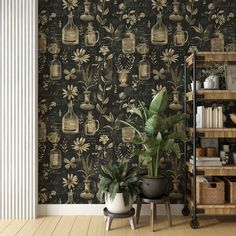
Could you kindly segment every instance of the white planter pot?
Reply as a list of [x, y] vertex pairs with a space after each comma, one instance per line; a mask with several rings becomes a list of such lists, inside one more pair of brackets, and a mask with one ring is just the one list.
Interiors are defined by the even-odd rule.
[[119, 214], [129, 212], [132, 207], [134, 201], [130, 196], [129, 205], [127, 206], [125, 206], [123, 195], [123, 193], [117, 193], [113, 201], [110, 200], [110, 198], [109, 193], [106, 193], [105, 196], [105, 203], [108, 210], [113, 213]]

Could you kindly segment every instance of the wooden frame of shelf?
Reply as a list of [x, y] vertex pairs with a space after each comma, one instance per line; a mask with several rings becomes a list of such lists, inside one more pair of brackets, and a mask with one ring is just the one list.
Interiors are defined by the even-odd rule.
[[[222, 101], [229, 100], [236, 100], [236, 90], [206, 90], [202, 89], [197, 91], [196, 92], [197, 96], [199, 96], [199, 99], [206, 100]], [[187, 98], [187, 101], [193, 101], [193, 92], [191, 91], [186, 94]]]
[[[198, 128], [197, 127], [196, 132], [202, 134], [202, 137], [209, 138], [236, 138], [236, 128]], [[193, 128], [189, 128], [188, 133], [189, 131], [189, 136], [192, 136], [193, 130]]]
[[[196, 169], [198, 175], [211, 176], [236, 176], [236, 165], [226, 165], [224, 166], [197, 166]], [[191, 173], [193, 173], [193, 164], [192, 164], [188, 162], [187, 165], [188, 171]]]

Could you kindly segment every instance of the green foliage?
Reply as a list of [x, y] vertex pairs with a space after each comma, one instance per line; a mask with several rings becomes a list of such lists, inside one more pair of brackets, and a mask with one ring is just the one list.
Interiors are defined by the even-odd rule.
[[166, 154], [171, 154], [175, 157], [180, 158], [181, 156], [181, 151], [179, 145], [179, 141], [188, 141], [184, 133], [185, 132], [176, 132], [173, 127], [178, 123], [188, 118], [187, 114], [166, 115], [166, 111], [168, 99], [167, 90], [163, 89], [157, 93], [150, 104], [149, 108], [145, 108], [142, 104], [138, 107], [131, 110], [132, 113], [138, 115], [143, 122], [143, 127], [138, 127], [130, 122], [124, 121], [120, 122], [135, 129], [136, 135], [134, 141], [135, 144], [143, 144], [141, 145], [137, 145], [133, 152], [133, 155], [139, 155], [142, 160], [147, 163], [148, 167], [148, 173], [149, 177], [158, 177], [160, 174], [160, 169], [159, 167], [161, 158], [166, 156]]
[[99, 190], [97, 194], [98, 200], [101, 202], [103, 202], [105, 194], [107, 191], [109, 193], [111, 201], [114, 200], [115, 197], [117, 193], [123, 193], [124, 201], [126, 207], [129, 203], [129, 198], [132, 197], [133, 199], [139, 194], [138, 175], [137, 177], [138, 171], [136, 167], [130, 168], [128, 168], [129, 166], [127, 162], [123, 163], [119, 163], [109, 162], [108, 164], [104, 165], [101, 166], [101, 171], [99, 175], [99, 179], [100, 179], [98, 186]]

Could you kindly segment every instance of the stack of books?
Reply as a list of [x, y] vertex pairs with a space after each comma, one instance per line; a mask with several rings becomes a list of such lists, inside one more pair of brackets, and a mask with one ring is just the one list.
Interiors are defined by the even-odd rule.
[[[222, 166], [222, 165], [220, 157], [196, 157], [196, 166]], [[190, 161], [191, 164], [195, 163], [193, 161], [193, 156], [191, 156]]]
[[196, 124], [196, 128], [223, 128], [223, 107], [221, 106], [215, 107], [211, 107], [197, 106]]

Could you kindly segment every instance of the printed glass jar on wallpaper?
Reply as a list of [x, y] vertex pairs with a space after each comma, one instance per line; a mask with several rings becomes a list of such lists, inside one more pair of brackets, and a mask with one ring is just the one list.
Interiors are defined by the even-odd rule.
[[[65, 204], [98, 203], [96, 196], [97, 190], [97, 177], [101, 164], [112, 158], [121, 161], [128, 160], [133, 148], [134, 130], [119, 126], [119, 119], [128, 118], [130, 109], [142, 103], [147, 106], [150, 102], [153, 94], [157, 93], [162, 87], [166, 87], [170, 96], [169, 105], [169, 112], [174, 114], [182, 111], [183, 85], [183, 69], [181, 65], [186, 55], [195, 50], [224, 50], [226, 45], [235, 42], [236, 28], [234, 27], [236, 2], [232, 0], [225, 1], [221, 0], [206, 1], [182, 0], [120, 0], [116, 1], [106, 0], [57, 0], [53, 1], [39, 0], [39, 122], [39, 203], [60, 203]], [[172, 183], [172, 202], [181, 201], [181, 179]], [[175, 128], [182, 130], [184, 126], [180, 124]], [[138, 158], [131, 160], [137, 165]], [[138, 119], [133, 122], [139, 126]]]

